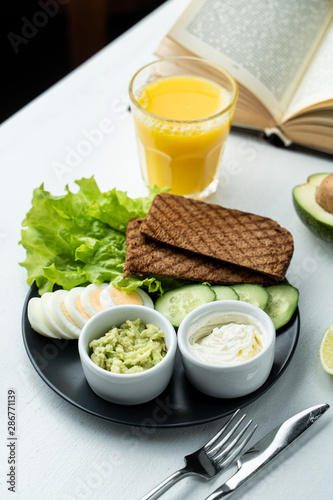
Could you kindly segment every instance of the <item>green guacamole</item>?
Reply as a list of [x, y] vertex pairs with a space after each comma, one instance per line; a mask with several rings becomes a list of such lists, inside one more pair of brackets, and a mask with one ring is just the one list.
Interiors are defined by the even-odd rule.
[[128, 320], [119, 327], [112, 327], [109, 332], [102, 337], [92, 341], [89, 345], [91, 352], [90, 356], [93, 362], [102, 368], [114, 373], [125, 374], [136, 373], [141, 372], [153, 367], [161, 361], [166, 354], [167, 351], [164, 334], [158, 327], [152, 324], [145, 325], [140, 318], [133, 321]]

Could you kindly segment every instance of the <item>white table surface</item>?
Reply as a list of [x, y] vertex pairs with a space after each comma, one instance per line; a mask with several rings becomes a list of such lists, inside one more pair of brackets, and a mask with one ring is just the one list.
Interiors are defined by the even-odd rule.
[[[89, 499], [136, 500], [173, 471], [183, 466], [183, 456], [197, 449], [220, 427], [223, 420], [177, 429], [147, 429], [130, 427], [97, 418], [71, 405], [51, 390], [34, 370], [24, 349], [21, 332], [21, 312], [28, 289], [25, 269], [17, 264], [25, 258], [24, 249], [18, 245], [21, 222], [30, 206], [33, 189], [43, 183], [54, 194], [62, 194], [65, 184], [94, 174], [102, 190], [117, 187], [135, 196], [147, 193], [141, 179], [131, 116], [127, 111], [127, 88], [131, 75], [145, 63], [152, 60], [155, 47], [185, 6], [189, 0], [171, 0], [4, 123], [1, 132], [1, 223], [0, 227], [1, 273], [1, 422], [0, 497], [25, 499]], [[291, 415], [315, 404], [325, 402], [333, 405], [333, 378], [324, 372], [319, 361], [319, 345], [323, 332], [333, 320], [333, 263], [332, 248], [313, 236], [302, 224], [295, 213], [292, 202], [292, 187], [305, 181], [309, 174], [332, 171], [332, 160], [321, 156], [278, 149], [249, 134], [231, 131], [221, 169], [221, 185], [210, 201], [274, 218], [293, 233], [296, 249], [286, 277], [300, 289], [301, 332], [296, 352], [286, 371], [273, 387], [248, 407], [246, 412], [260, 425], [255, 438], [260, 437]], [[234, 495], [235, 499], [259, 500], [304, 499], [332, 499], [333, 483], [333, 408], [288, 449]], [[17, 393], [16, 495], [7, 490], [6, 475], [9, 471], [7, 440], [7, 390], [14, 388]], [[175, 500], [189, 499], [202, 500], [230, 475], [230, 471], [209, 482], [190, 477], [179, 483], [162, 498]], [[106, 119], [114, 123], [98, 145], [92, 146], [89, 151], [76, 157], [75, 163], [69, 164], [73, 150], [82, 151], [82, 141]]]

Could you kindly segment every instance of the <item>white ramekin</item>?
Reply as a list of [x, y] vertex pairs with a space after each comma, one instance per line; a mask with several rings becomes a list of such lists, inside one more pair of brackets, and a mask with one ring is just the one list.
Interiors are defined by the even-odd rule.
[[[131, 405], [144, 403], [157, 397], [167, 386], [173, 373], [177, 344], [176, 333], [170, 322], [161, 314], [153, 309], [138, 305], [120, 305], [102, 311], [91, 318], [83, 328], [79, 338], [78, 347], [83, 370], [88, 383], [93, 391], [102, 398], [111, 402], [126, 405]], [[89, 343], [93, 340], [103, 336], [114, 326], [119, 326], [127, 320], [134, 320], [139, 317], [145, 324], [149, 323], [157, 326], [164, 332], [167, 349], [167, 354], [157, 365], [145, 371], [133, 374], [120, 374], [112, 373], [96, 365], [89, 356]]]
[[[234, 300], [220, 300], [200, 306], [186, 316], [178, 328], [178, 344], [187, 378], [199, 390], [205, 394], [219, 398], [235, 398], [247, 395], [259, 388], [267, 379], [272, 368], [274, 358], [276, 333], [273, 323], [269, 316], [258, 307], [246, 302]], [[218, 323], [227, 314], [245, 315], [247, 321], [260, 327], [265, 336], [265, 342], [262, 350], [252, 358], [243, 362], [219, 365], [201, 360], [191, 351], [190, 340], [197, 330], [209, 323]]]

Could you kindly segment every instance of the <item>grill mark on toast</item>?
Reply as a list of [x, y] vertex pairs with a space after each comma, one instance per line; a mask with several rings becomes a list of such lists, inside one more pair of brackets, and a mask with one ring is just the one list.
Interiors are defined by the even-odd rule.
[[[248, 268], [280, 279], [284, 277], [293, 253], [293, 239], [291, 233], [271, 219], [257, 215], [232, 209], [228, 209], [215, 205], [174, 195], [164, 193], [156, 196], [150, 209], [142, 225], [141, 230], [146, 236], [178, 248], [204, 255], [226, 262]], [[207, 221], [206, 225], [202, 224], [205, 219]]]
[[140, 230], [143, 219], [131, 219], [128, 223], [126, 236], [127, 242], [126, 259], [124, 269], [124, 277], [132, 275], [152, 275], [164, 277], [171, 277], [201, 282], [206, 281], [212, 284], [224, 284], [229, 285], [239, 283], [257, 283], [265, 285], [276, 283], [278, 281], [260, 273], [225, 263], [190, 252], [173, 248], [171, 246], [159, 243], [143, 235]]

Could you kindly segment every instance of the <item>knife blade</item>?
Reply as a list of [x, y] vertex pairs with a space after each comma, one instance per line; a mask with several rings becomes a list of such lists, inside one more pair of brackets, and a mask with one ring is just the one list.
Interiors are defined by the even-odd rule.
[[237, 465], [238, 469], [234, 475], [212, 493], [204, 500], [218, 500], [231, 494], [266, 465], [290, 444], [308, 428], [329, 408], [329, 404], [321, 404], [309, 408], [295, 415], [287, 420], [282, 424], [274, 429], [245, 452], [237, 461]]

